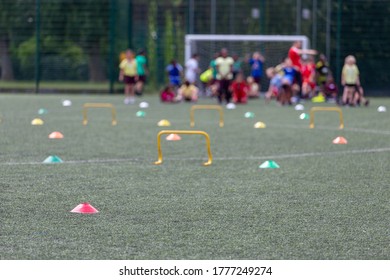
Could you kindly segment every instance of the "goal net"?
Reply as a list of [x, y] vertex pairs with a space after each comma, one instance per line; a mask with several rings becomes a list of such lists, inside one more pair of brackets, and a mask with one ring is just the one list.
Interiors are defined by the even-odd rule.
[[[254, 52], [258, 51], [265, 57], [264, 70], [269, 67], [276, 66], [287, 57], [288, 51], [294, 41], [302, 41], [302, 49], [307, 49], [309, 46], [309, 39], [305, 36], [273, 35], [211, 35], [189, 34], [185, 36], [185, 62], [196, 52], [199, 56], [199, 64], [201, 71], [205, 71], [209, 66], [210, 62], [213, 58], [213, 56], [223, 48], [227, 48], [230, 56], [237, 55], [240, 61], [242, 61], [242, 69], [246, 77], [250, 74], [250, 69], [249, 64], [245, 62], [245, 58], [250, 58]], [[261, 83], [263, 92], [268, 86], [268, 80], [263, 72], [263, 77]]]

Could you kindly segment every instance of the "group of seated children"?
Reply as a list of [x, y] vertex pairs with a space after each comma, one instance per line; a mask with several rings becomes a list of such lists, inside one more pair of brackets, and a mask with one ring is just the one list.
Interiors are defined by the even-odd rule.
[[290, 58], [286, 58], [282, 63], [276, 66], [266, 69], [266, 74], [270, 81], [269, 88], [265, 95], [267, 104], [274, 97], [282, 105], [291, 104], [293, 99], [299, 96], [299, 97], [305, 99], [310, 99], [314, 97], [318, 94], [323, 96], [327, 100], [336, 100], [337, 94], [337, 88], [333, 78], [329, 72], [317, 88], [316, 77], [316, 72], [315, 65], [312, 59], [310, 58], [303, 60], [302, 66], [299, 72], [293, 64]]
[[[175, 103], [183, 101], [188, 102], [197, 102], [199, 93], [199, 88], [193, 84], [192, 84], [187, 81], [185, 81], [182, 85], [176, 88], [175, 86], [171, 84], [165, 87], [161, 92], [160, 96], [161, 102], [170, 103]], [[232, 94], [232, 102], [238, 104], [246, 104], [248, 99], [249, 98], [258, 96], [258, 87], [257, 83], [253, 79], [253, 77], [248, 77], [246, 80], [242, 73], [238, 73], [235, 78], [231, 83], [229, 89]], [[217, 92], [218, 88], [216, 84], [214, 90]]]
[[[283, 62], [276, 66], [266, 69], [266, 75], [270, 81], [268, 90], [265, 95], [266, 104], [274, 97], [282, 105], [292, 104], [295, 98], [309, 98], [313, 100], [317, 97], [332, 103], [337, 101], [338, 90], [334, 79], [324, 56], [320, 55], [319, 61], [315, 64], [313, 58], [309, 57], [302, 60], [302, 66], [298, 70], [293, 64], [291, 59], [287, 57]], [[369, 101], [364, 96], [363, 89], [360, 84], [359, 71], [356, 65], [356, 60], [354, 56], [350, 55], [346, 57], [342, 72], [342, 84], [344, 88], [341, 105], [357, 106], [361, 104], [368, 105]], [[251, 75], [246, 79], [242, 72], [238, 72], [229, 87], [233, 103], [243, 104], [247, 103], [248, 98], [259, 96], [259, 86]], [[180, 101], [195, 102], [198, 100], [199, 88], [187, 81], [180, 85], [173, 83], [171, 79], [171, 85], [166, 87], [161, 93], [161, 102], [182, 102]], [[210, 68], [199, 76], [205, 88], [211, 89], [210, 96], [216, 96], [218, 92], [218, 83], [213, 79], [213, 75]]]
[[285, 58], [284, 62], [274, 67], [271, 67], [266, 70], [266, 74], [270, 81], [269, 88], [265, 96], [267, 104], [274, 96], [281, 105], [291, 104], [292, 97], [297, 95], [300, 89], [298, 84], [297, 77], [298, 73], [297, 69], [293, 66], [290, 58]]
[[[315, 103], [316, 97], [321, 97], [323, 101], [325, 100], [332, 103], [338, 102], [337, 98], [338, 92], [337, 85], [327, 64], [325, 57], [321, 55], [319, 60], [316, 65], [311, 58], [302, 60], [302, 67], [298, 70], [293, 66], [290, 58], [286, 58], [282, 63], [276, 66], [266, 69], [266, 76], [270, 79], [269, 88], [265, 96], [267, 104], [274, 97], [282, 105], [291, 104], [295, 97], [306, 98], [311, 98]], [[350, 55], [346, 57], [341, 80], [344, 88], [341, 105], [348, 106], [357, 106], [363, 104], [368, 107], [369, 101], [364, 96], [364, 92], [359, 80], [359, 71], [356, 65], [356, 60], [354, 56]]]
[[169, 85], [164, 88], [160, 95], [161, 102], [170, 103], [175, 103], [183, 101], [190, 102], [196, 102], [198, 98], [198, 96], [199, 88], [192, 84], [188, 81], [185, 81], [177, 90], [177, 94], [175, 93], [175, 89], [173, 85]]

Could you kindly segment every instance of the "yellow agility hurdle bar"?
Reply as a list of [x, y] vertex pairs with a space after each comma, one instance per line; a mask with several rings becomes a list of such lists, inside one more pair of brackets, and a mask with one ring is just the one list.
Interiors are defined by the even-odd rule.
[[206, 141], [206, 147], [208, 155], [208, 161], [202, 164], [205, 166], [208, 166], [212, 164], [212, 157], [210, 145], [210, 140], [209, 136], [206, 132], [202, 131], [198, 131], [178, 130], [161, 130], [157, 135], [157, 143], [158, 157], [158, 161], [154, 162], [154, 164], [158, 165], [162, 164], [163, 160], [162, 152], [161, 147], [161, 135], [166, 134], [177, 134], [198, 135], [202, 135], [205, 137]]
[[340, 108], [336, 107], [312, 107], [310, 110], [310, 128], [314, 128], [314, 113], [320, 111], [335, 111], [339, 113], [340, 122], [339, 129], [343, 129], [344, 127], [344, 123], [342, 110]]
[[193, 105], [190, 110], [190, 123], [191, 127], [193, 127], [195, 126], [194, 115], [195, 110], [218, 110], [219, 112], [220, 117], [219, 122], [219, 126], [222, 127], [224, 126], [224, 117], [223, 110], [222, 106], [216, 105]]
[[88, 124], [87, 111], [88, 108], [111, 108], [112, 116], [112, 125], [116, 125], [117, 123], [116, 114], [116, 110], [114, 106], [110, 103], [85, 103], [83, 106], [83, 125], [87, 125]]

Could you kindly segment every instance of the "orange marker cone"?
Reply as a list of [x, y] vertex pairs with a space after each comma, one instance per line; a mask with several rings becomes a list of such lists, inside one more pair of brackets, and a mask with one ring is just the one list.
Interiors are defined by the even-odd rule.
[[69, 211], [73, 213], [90, 214], [94, 214], [99, 212], [98, 210], [88, 203], [87, 202], [77, 205], [73, 210]]
[[343, 137], [338, 137], [333, 140], [333, 144], [346, 144], [348, 143], [346, 139]]
[[49, 139], [63, 139], [64, 137], [62, 133], [57, 131], [54, 131], [56, 132], [51, 132], [53, 133], [49, 134], [48, 138], [49, 136]]
[[181, 137], [177, 134], [169, 134], [166, 138], [167, 141], [177, 141], [181, 140]]

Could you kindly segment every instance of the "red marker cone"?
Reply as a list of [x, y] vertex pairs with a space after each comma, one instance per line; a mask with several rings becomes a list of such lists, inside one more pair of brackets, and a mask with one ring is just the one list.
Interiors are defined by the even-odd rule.
[[181, 140], [181, 137], [177, 134], [169, 134], [166, 138], [166, 140], [171, 141], [177, 141]]
[[50, 133], [48, 137], [50, 138], [48, 139], [63, 139], [64, 137], [62, 133], [57, 131], [52, 132], [51, 135]]
[[343, 137], [338, 137], [333, 140], [333, 144], [346, 144], [348, 143], [346, 139]]
[[88, 203], [84, 203], [77, 205], [73, 210], [69, 211], [73, 213], [90, 214], [94, 214], [99, 212], [98, 210]]

